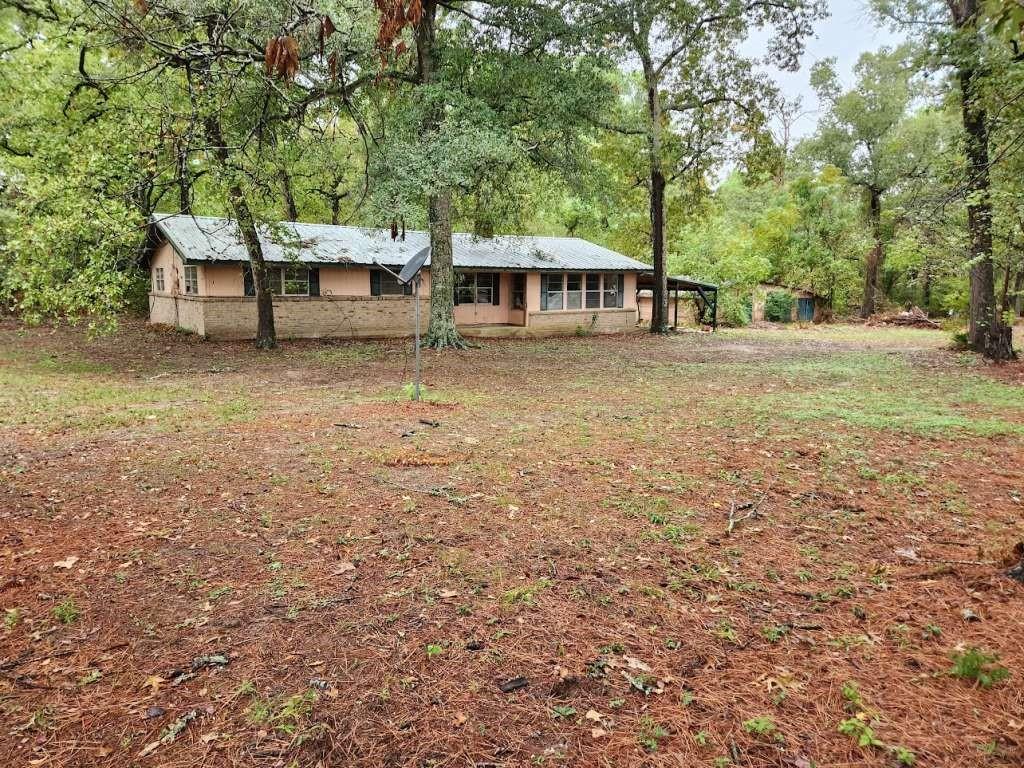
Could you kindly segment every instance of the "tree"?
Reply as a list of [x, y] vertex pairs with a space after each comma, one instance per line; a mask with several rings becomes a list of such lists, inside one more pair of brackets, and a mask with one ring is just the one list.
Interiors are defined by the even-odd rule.
[[[431, 290], [430, 319], [424, 344], [436, 348], [464, 346], [454, 321], [453, 221], [463, 218], [460, 202], [479, 214], [485, 212], [479, 202], [485, 199], [490, 210], [512, 200], [496, 179], [515, 177], [528, 163], [561, 166], [578, 140], [574, 129], [584, 104], [596, 102], [594, 86], [602, 80], [593, 76], [590, 62], [575, 44], [567, 9], [546, 2], [475, 4], [427, 0], [421, 5], [415, 0], [407, 8], [400, 2], [383, 4], [379, 40], [385, 58], [393, 65], [391, 77], [399, 87], [386, 109], [387, 137], [381, 137], [375, 163], [377, 205], [401, 222], [418, 220], [418, 202], [425, 197], [431, 252]], [[489, 213], [468, 217], [477, 235], [493, 235], [495, 217]], [[416, 61], [412, 73], [402, 70], [407, 33], [411, 32]]]
[[860, 310], [861, 317], [868, 317], [876, 311], [879, 291], [879, 277], [884, 261], [882, 218], [884, 197], [903, 183], [925, 175], [936, 154], [942, 147], [939, 122], [930, 119], [928, 110], [911, 117], [910, 112], [915, 99], [922, 90], [912, 63], [910, 45], [905, 45], [895, 49], [883, 48], [879, 52], [862, 54], [855, 68], [857, 82], [853, 89], [842, 93], [834, 68], [834, 59], [820, 62], [812, 69], [811, 81], [822, 102], [828, 105], [828, 110], [819, 123], [816, 135], [800, 144], [799, 151], [821, 162], [836, 166], [856, 185], [864, 191], [866, 206], [873, 233], [873, 245], [865, 259], [863, 295]]
[[771, 91], [767, 80], [754, 74], [754, 67], [735, 52], [752, 28], [771, 27], [776, 33], [769, 42], [769, 56], [781, 66], [793, 68], [814, 20], [823, 14], [824, 6], [819, 0], [689, 0], [683, 3], [672, 0], [599, 0], [592, 15], [601, 21], [594, 26], [603, 39], [611, 40], [624, 60], [638, 64], [644, 96], [643, 112], [635, 119], [611, 121], [592, 114], [594, 122], [612, 130], [643, 137], [649, 199], [650, 235], [654, 280], [651, 331], [659, 334], [668, 328], [665, 203], [667, 185], [681, 178], [705, 173], [720, 158], [731, 123], [756, 113]]
[[876, 10], [881, 17], [916, 34], [930, 55], [932, 68], [952, 70], [962, 120], [964, 169], [962, 182], [959, 187], [967, 206], [967, 230], [969, 243], [970, 289], [968, 343], [971, 348], [994, 360], [1006, 360], [1015, 357], [1012, 345], [1012, 328], [1003, 321], [996, 299], [993, 257], [993, 213], [991, 195], [991, 170], [994, 159], [991, 153], [991, 106], [1002, 107], [1007, 96], [1005, 86], [1013, 56], [1005, 46], [991, 44], [979, 0], [915, 0], [897, 3], [892, 0], [875, 0]]
[[0, 202], [0, 308], [19, 312], [28, 322], [49, 319], [85, 320], [93, 330], [109, 330], [115, 318], [139, 293], [134, 270], [146, 218], [173, 186], [160, 177], [156, 158], [160, 143], [153, 138], [159, 127], [154, 115], [132, 109], [142, 95], [132, 86], [115, 92], [103, 87], [84, 87], [80, 70], [86, 65], [84, 29], [74, 21], [79, 8], [62, 4], [27, 3], [0, 11]]

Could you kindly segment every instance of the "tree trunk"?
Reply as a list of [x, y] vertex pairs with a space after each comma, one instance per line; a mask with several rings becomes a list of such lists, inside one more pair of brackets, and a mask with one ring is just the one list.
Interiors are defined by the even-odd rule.
[[922, 307], [926, 314], [931, 314], [932, 275], [931, 272], [931, 266], [927, 259], [926, 259], [923, 265], [922, 286]]
[[299, 220], [298, 212], [291, 181], [290, 176], [286, 170], [281, 168], [281, 181], [285, 218], [288, 221], [295, 222]]
[[192, 214], [191, 177], [188, 161], [189, 160], [187, 151], [181, 146], [175, 146], [176, 179], [178, 190], [180, 213], [190, 215]]
[[424, 345], [437, 349], [466, 346], [454, 325], [454, 274], [451, 241], [450, 198], [447, 193], [430, 195], [428, 213], [431, 246], [430, 277], [430, 318]]
[[[968, 344], [974, 350], [993, 360], [1013, 360], [1012, 329], [1003, 323], [996, 306], [994, 269], [992, 258], [992, 211], [990, 195], [989, 140], [987, 114], [977, 90], [976, 61], [962, 59], [957, 71], [961, 92], [963, 125], [965, 133], [968, 174], [965, 191], [967, 200], [970, 267], [970, 294]], [[977, 24], [978, 0], [964, 0], [954, 11], [954, 22], [958, 29]], [[980, 45], [976, 30], [972, 30], [973, 49], [965, 55], [974, 58]]]
[[665, 198], [666, 180], [662, 165], [662, 111], [657, 79], [649, 63], [645, 62], [644, 68], [647, 82], [648, 125], [648, 146], [650, 170], [650, 213], [652, 248], [653, 278], [652, 315], [650, 329], [651, 333], [666, 333], [669, 327], [667, 272], [665, 253]]
[[340, 221], [340, 206], [341, 198], [337, 195], [331, 198], [331, 224], [337, 226]]
[[1014, 283], [1013, 296], [1011, 301], [1011, 305], [1015, 313], [1019, 318], [1023, 313], [1024, 307], [1024, 266], [1017, 272]]
[[881, 192], [874, 188], [869, 188], [869, 215], [873, 234], [874, 244], [866, 259], [864, 291], [860, 313], [861, 318], [867, 318], [874, 314], [877, 308], [878, 276], [884, 256], [881, 235]]
[[[430, 314], [424, 345], [437, 349], [454, 347], [463, 348], [465, 344], [456, 328], [454, 314], [454, 285], [455, 279], [452, 255], [451, 191], [447, 189], [441, 189], [428, 196], [428, 213], [431, 254], [430, 259]], [[438, 0], [426, 0], [423, 4], [422, 18], [416, 32], [418, 78], [420, 85], [428, 85], [434, 81], [436, 69], [435, 22]], [[437, 130], [443, 118], [440, 105], [436, 104], [428, 111], [421, 130], [425, 136]]]
[[[252, 214], [243, 190], [237, 181], [231, 181], [228, 188], [229, 202], [249, 257], [256, 295], [257, 311], [257, 324], [256, 347], [262, 349], [272, 349], [277, 347], [273, 308], [273, 297], [270, 289], [269, 276], [255, 224], [255, 220]], [[205, 118], [205, 129], [208, 141], [221, 167], [226, 168], [229, 162], [229, 152], [223, 138], [220, 123], [215, 114]]]

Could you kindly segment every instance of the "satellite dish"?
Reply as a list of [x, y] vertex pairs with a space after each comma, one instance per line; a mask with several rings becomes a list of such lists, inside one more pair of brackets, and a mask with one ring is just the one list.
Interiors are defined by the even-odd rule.
[[398, 276], [398, 280], [403, 284], [409, 284], [422, 268], [426, 260], [430, 256], [431, 248], [428, 246], [415, 253], [412, 257], [404, 266]]

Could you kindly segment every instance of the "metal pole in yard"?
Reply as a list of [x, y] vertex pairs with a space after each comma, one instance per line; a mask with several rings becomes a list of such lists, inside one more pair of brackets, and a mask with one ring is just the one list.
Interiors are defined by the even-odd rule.
[[414, 341], [415, 349], [415, 364], [414, 401], [420, 401], [420, 384], [421, 380], [420, 363], [420, 303], [419, 292], [421, 279], [419, 274], [417, 273], [414, 279], [414, 303], [415, 325]]

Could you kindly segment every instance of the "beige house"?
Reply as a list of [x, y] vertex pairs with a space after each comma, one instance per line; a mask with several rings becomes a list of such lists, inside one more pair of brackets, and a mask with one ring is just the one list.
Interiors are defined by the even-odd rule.
[[[633, 330], [637, 321], [637, 277], [650, 266], [579, 238], [504, 236], [486, 239], [459, 233], [453, 236], [453, 259], [456, 270], [455, 317], [460, 330], [468, 335], [547, 335], [579, 332], [612, 333]], [[400, 284], [383, 266], [397, 272], [407, 260], [430, 243], [426, 232], [410, 232], [395, 241], [386, 230], [286, 222], [260, 234], [264, 255], [271, 269], [277, 335], [286, 338], [380, 337], [412, 334], [414, 309], [410, 288]], [[183, 215], [157, 216], [150, 223], [150, 323], [173, 325], [213, 339], [247, 339], [256, 335], [255, 293], [246, 251], [233, 220]], [[429, 260], [423, 274], [421, 297], [429, 303]], [[430, 307], [422, 306], [424, 319]]]

